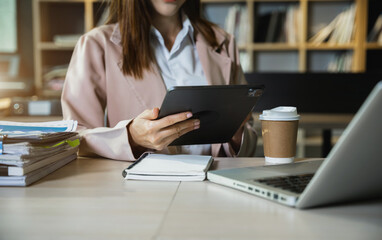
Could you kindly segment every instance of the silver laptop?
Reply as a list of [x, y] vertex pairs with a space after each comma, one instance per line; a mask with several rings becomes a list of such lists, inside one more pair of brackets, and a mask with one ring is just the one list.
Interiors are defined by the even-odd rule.
[[247, 192], [279, 203], [298, 208], [307, 208], [342, 202], [368, 198], [381, 197], [382, 193], [382, 81], [376, 85], [327, 157], [322, 161], [312, 161], [289, 164], [219, 170], [207, 172], [207, 177], [210, 181]]

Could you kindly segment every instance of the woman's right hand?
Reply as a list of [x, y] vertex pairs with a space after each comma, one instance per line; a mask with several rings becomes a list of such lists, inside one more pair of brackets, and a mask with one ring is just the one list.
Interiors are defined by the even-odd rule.
[[128, 126], [129, 137], [132, 148], [134, 147], [159, 150], [163, 150], [167, 146], [176, 139], [185, 134], [191, 131], [199, 128], [201, 122], [197, 119], [188, 119], [192, 117], [192, 112], [186, 112], [170, 115], [160, 119], [157, 119], [159, 112], [159, 108], [155, 108], [151, 110], [146, 110], [135, 118]]

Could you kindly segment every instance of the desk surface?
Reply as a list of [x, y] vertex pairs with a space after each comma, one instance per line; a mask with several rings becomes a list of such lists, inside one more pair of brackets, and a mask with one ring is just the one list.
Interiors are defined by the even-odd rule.
[[[262, 239], [382, 239], [382, 200], [355, 203], [301, 211], [274, 203], [245, 193], [209, 182], [169, 182], [127, 181], [122, 178], [121, 172], [129, 163], [114, 160], [80, 158], [27, 188], [0, 188], [0, 239], [149, 239], [253, 239], [257, 238]], [[253, 159], [247, 158], [240, 159], [218, 158], [212, 167], [218, 169], [259, 165], [265, 164], [262, 158]]]

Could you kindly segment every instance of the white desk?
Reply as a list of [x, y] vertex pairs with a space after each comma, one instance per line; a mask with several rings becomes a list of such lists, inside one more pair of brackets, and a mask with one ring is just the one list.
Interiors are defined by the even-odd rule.
[[[382, 200], [378, 200], [302, 211], [284, 206], [232, 189], [208, 182], [161, 182], [127, 181], [122, 178], [121, 172], [130, 163], [100, 159], [85, 159], [81, 158], [69, 164], [27, 188], [0, 188], [0, 239], [26, 239], [30, 240], [53, 239], [186, 239], [355, 239], [382, 239]], [[217, 159], [213, 168], [240, 167], [263, 164], [264, 160], [260, 158], [254, 159]]]

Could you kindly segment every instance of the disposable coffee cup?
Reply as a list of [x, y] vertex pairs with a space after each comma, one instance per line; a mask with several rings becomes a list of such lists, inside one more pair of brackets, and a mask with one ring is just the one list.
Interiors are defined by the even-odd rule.
[[297, 113], [296, 107], [285, 106], [281, 106], [268, 110], [264, 110], [259, 118], [262, 124], [262, 132], [264, 152], [266, 164], [276, 164], [293, 163], [296, 153], [296, 147], [298, 124], [300, 116]]

